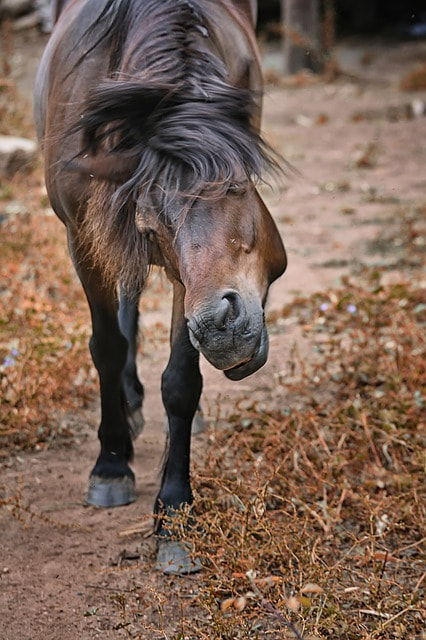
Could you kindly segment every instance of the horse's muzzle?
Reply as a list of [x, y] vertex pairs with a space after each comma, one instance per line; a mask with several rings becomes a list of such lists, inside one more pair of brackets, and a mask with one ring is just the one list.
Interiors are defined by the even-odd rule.
[[253, 295], [243, 297], [239, 292], [230, 289], [224, 291], [221, 296], [202, 305], [188, 320], [188, 325], [190, 340], [194, 347], [201, 352], [214, 367], [224, 371], [226, 376], [232, 380], [239, 380], [253, 373], [266, 362], [268, 353], [268, 338], [264, 320], [264, 313], [260, 301]]
[[226, 377], [234, 381], [241, 380], [255, 372], [263, 366], [267, 361], [269, 350], [269, 340], [266, 326], [264, 326], [261, 335], [260, 341], [253, 355], [249, 360], [224, 371]]

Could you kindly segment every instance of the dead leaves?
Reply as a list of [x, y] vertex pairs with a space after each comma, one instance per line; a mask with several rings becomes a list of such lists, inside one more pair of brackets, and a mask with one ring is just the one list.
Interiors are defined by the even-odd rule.
[[306, 594], [320, 594], [324, 593], [324, 589], [318, 585], [314, 583], [307, 583], [300, 589], [300, 593], [305, 595]]
[[[233, 578], [248, 582], [251, 588], [242, 595], [226, 598], [220, 602], [220, 609], [222, 614], [241, 613], [246, 607], [249, 602], [262, 607], [275, 617], [291, 631], [296, 638], [301, 637], [291, 620], [286, 618], [282, 611], [286, 609], [293, 614], [300, 612], [301, 608], [309, 608], [312, 604], [311, 600], [313, 596], [323, 594], [323, 588], [316, 583], [308, 582], [300, 589], [297, 595], [285, 596], [286, 587], [284, 577], [275, 575], [269, 575], [262, 577], [257, 577], [256, 571], [250, 570], [245, 573], [234, 572]], [[273, 597], [274, 605], [268, 595], [271, 590], [275, 591]]]
[[222, 601], [220, 606], [222, 613], [225, 613], [228, 609], [233, 608], [239, 612], [243, 611], [247, 603], [247, 596], [242, 596], [234, 598], [228, 598]]

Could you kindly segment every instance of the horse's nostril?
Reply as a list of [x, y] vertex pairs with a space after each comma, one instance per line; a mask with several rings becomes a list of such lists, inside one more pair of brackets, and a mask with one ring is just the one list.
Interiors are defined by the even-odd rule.
[[217, 329], [223, 331], [227, 329], [230, 325], [235, 323], [240, 317], [243, 314], [244, 308], [242, 300], [239, 294], [233, 291], [227, 291], [222, 297], [217, 307], [214, 317], [214, 324]]
[[227, 320], [230, 312], [231, 306], [229, 300], [225, 297], [223, 297], [218, 305], [216, 312], [213, 319], [215, 327], [219, 330], [224, 331], [226, 328]]

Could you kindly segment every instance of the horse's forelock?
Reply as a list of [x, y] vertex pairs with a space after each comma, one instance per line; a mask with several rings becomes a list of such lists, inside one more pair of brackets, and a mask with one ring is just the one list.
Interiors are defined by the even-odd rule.
[[205, 82], [203, 97], [193, 93], [191, 88], [153, 87], [142, 83], [111, 81], [98, 88], [92, 95], [88, 103], [88, 110], [79, 125], [83, 130], [87, 146], [85, 150], [93, 153], [125, 150], [138, 160], [138, 166], [126, 186], [133, 190], [138, 183], [162, 186], [165, 192], [172, 192], [181, 175], [185, 174], [189, 189], [196, 191], [230, 180], [241, 172], [250, 177], [261, 178], [266, 169], [277, 166], [273, 153], [251, 125], [251, 115], [254, 102], [254, 95], [247, 90], [233, 87], [224, 83], [212, 83], [211, 93]]
[[[96, 246], [100, 262], [107, 260], [110, 273], [133, 288], [139, 286], [141, 277], [136, 265], [142, 261], [146, 269], [146, 247], [137, 234], [134, 221], [136, 200], [149, 202], [153, 194], [165, 212], [176, 196], [186, 196], [186, 203], [199, 196], [213, 198], [223, 195], [229, 182], [241, 176], [260, 178], [266, 169], [279, 167], [273, 153], [252, 125], [259, 96], [229, 83], [224, 62], [203, 44], [209, 25], [208, 16], [187, 0], [148, 0], [142, 3], [130, 0], [108, 1], [109, 15], [113, 15], [118, 36], [111, 39], [110, 77], [94, 88], [88, 98], [83, 116], [73, 129], [82, 131], [84, 143], [82, 154], [122, 153], [133, 160], [131, 176], [120, 186], [103, 183], [94, 190], [86, 216], [86, 238]], [[107, 23], [107, 33], [113, 33], [112, 24]], [[109, 245], [110, 259], [105, 257]], [[202, 11], [209, 11], [207, 2]], [[129, 272], [130, 261], [134, 266]], [[188, 210], [184, 203], [182, 211]]]
[[[94, 89], [88, 99], [84, 116], [76, 126], [84, 132], [84, 152], [130, 150], [133, 156], [139, 159], [139, 167], [127, 185], [133, 190], [137, 180], [142, 179], [147, 185], [160, 183], [160, 174], [169, 176], [172, 182], [184, 171], [193, 177], [187, 182], [195, 189], [220, 182], [234, 171], [259, 178], [266, 168], [276, 167], [273, 154], [251, 125], [259, 97], [248, 91], [228, 84], [226, 64], [211, 50], [210, 43], [215, 34], [209, 32], [209, 3], [199, 4], [190, 0], [146, 0], [140, 3], [129, 0], [108, 0], [110, 10], [116, 8], [115, 31], [121, 35], [113, 42], [115, 68], [110, 67], [111, 77]], [[165, 182], [164, 189], [169, 190], [173, 185]], [[160, 164], [152, 165], [153, 155]]]

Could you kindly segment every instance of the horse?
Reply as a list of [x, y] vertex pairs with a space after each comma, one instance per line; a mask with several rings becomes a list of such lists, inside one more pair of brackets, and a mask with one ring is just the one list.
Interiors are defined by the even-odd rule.
[[200, 569], [184, 542], [174, 537], [176, 518], [193, 503], [190, 476], [191, 425], [198, 408], [203, 384], [199, 364], [200, 353], [230, 380], [240, 380], [258, 370], [268, 359], [268, 339], [264, 311], [269, 285], [285, 271], [287, 259], [281, 236], [256, 187], [266, 172], [281, 164], [260, 133], [262, 77], [255, 35], [256, 1], [246, 0], [57, 0], [53, 8], [56, 23], [41, 59], [35, 83], [34, 106], [36, 129], [44, 157], [46, 187], [52, 208], [65, 226], [69, 251], [90, 307], [92, 330], [89, 346], [100, 384], [101, 419], [98, 434], [101, 449], [90, 475], [86, 502], [100, 507], [120, 506], [135, 501], [135, 476], [130, 466], [134, 439], [143, 427], [142, 407], [144, 390], [136, 369], [138, 305], [151, 264], [164, 269], [173, 286], [170, 356], [161, 380], [161, 392], [168, 423], [168, 440], [160, 489], [154, 507], [158, 545], [157, 567], [166, 573], [189, 573]]

